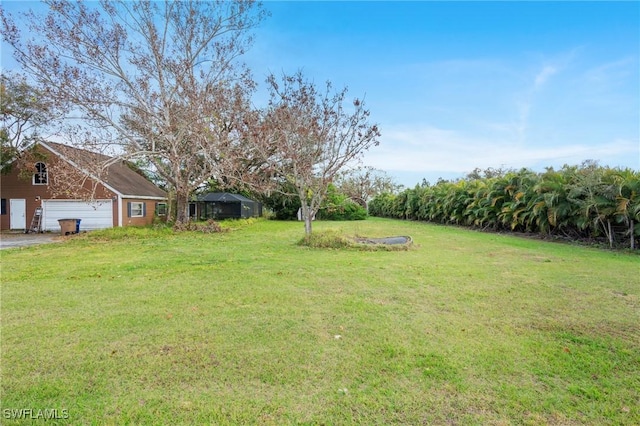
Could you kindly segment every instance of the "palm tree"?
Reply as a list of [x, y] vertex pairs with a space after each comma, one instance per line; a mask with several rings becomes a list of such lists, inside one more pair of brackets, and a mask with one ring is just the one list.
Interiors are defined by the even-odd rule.
[[566, 232], [572, 225], [572, 218], [575, 213], [575, 208], [568, 198], [566, 174], [561, 172], [557, 172], [552, 168], [548, 168], [546, 172], [540, 176], [540, 180], [533, 188], [537, 196], [536, 208], [538, 209], [538, 215], [546, 215], [546, 221], [540, 220], [541, 227], [541, 231], [552, 233], [557, 230], [558, 231]]
[[584, 164], [577, 170], [575, 182], [569, 186], [569, 192], [568, 199], [579, 207], [581, 213], [577, 223], [580, 228], [585, 229], [589, 228], [594, 236], [598, 236], [602, 232], [608, 240], [610, 248], [614, 245], [614, 235], [611, 221], [616, 210], [616, 184], [609, 178], [604, 178], [609, 174], [605, 173], [606, 169], [599, 167], [594, 163], [589, 162]]
[[636, 235], [640, 235], [640, 230], [636, 231], [635, 227], [636, 223], [640, 221], [640, 172], [636, 172], [630, 169], [614, 169], [605, 174], [604, 181], [610, 181], [615, 188], [615, 210], [613, 214], [614, 223], [625, 224], [626, 228], [624, 235], [629, 237], [631, 250], [635, 248], [635, 241]]

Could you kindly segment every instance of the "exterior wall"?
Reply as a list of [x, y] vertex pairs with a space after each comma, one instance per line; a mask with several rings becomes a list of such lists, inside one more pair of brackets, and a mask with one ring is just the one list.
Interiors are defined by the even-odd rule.
[[[122, 206], [123, 214], [122, 216], [123, 226], [143, 226], [152, 224], [155, 216], [156, 216], [156, 203], [166, 203], [165, 201], [128, 198], [122, 199]], [[133, 217], [132, 207], [130, 203], [140, 203], [144, 204], [144, 216]], [[162, 215], [159, 220], [163, 220]]]
[[[19, 170], [14, 167], [8, 174], [0, 176], [0, 195], [2, 199], [6, 199], [6, 214], [0, 216], [0, 230], [6, 230], [10, 229], [10, 199], [26, 199], [26, 228], [30, 226], [34, 212], [37, 207], [42, 207], [41, 202], [45, 199], [68, 199], [63, 197], [54, 197], [49, 188], [49, 185], [33, 185], [32, 175], [25, 179], [19, 176]], [[114, 194], [102, 185], [98, 186], [96, 194], [96, 198], [103, 199], [113, 198]], [[49, 161], [44, 161], [47, 165], [52, 161], [57, 161], [55, 157], [50, 156]], [[114, 211], [114, 226], [117, 226], [117, 213]], [[117, 203], [114, 202], [114, 210], [117, 209]], [[51, 178], [49, 175], [49, 183]]]

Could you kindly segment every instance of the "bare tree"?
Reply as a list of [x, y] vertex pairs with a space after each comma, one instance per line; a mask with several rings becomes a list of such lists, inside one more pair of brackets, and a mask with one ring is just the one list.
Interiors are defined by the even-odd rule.
[[[105, 194], [100, 192], [101, 183], [108, 182], [110, 169], [113, 165], [126, 163], [119, 157], [113, 157], [98, 152], [81, 149], [67, 145], [46, 141], [47, 145], [54, 149], [62, 157], [58, 158], [47, 155], [44, 159], [46, 163], [48, 179], [48, 188], [54, 198], [60, 197], [81, 199], [89, 204], [95, 202], [98, 197], [103, 198]], [[79, 135], [69, 135], [72, 140], [77, 137], [84, 141], [90, 140], [93, 136], [89, 133]], [[97, 142], [91, 145], [97, 146]]]
[[[68, 161], [52, 161], [44, 151], [37, 149], [37, 143], [56, 133], [53, 123], [64, 114], [64, 106], [53, 102], [47, 95], [46, 89], [38, 89], [28, 83], [25, 76], [12, 72], [4, 72], [0, 81], [0, 117], [2, 125], [0, 132], [2, 173], [7, 173], [16, 166], [20, 179], [29, 180], [36, 174], [46, 181], [53, 195], [71, 195], [76, 198], [88, 200], [94, 199], [100, 179], [104, 179], [107, 165], [104, 156], [96, 161], [93, 153], [77, 150], [68, 150], [64, 154]], [[67, 147], [62, 144], [59, 149]]]
[[[120, 146], [120, 155], [147, 160], [175, 191], [177, 204], [177, 222], [188, 221], [188, 200], [192, 191], [212, 176], [223, 177], [235, 165], [229, 152], [242, 143], [243, 117], [254, 84], [248, 70], [237, 60], [253, 42], [250, 31], [265, 18], [266, 12], [254, 0], [228, 1], [115, 1], [103, 0], [98, 3], [86, 3], [81, 1], [45, 0], [50, 10], [44, 18], [31, 11], [22, 16], [22, 26], [17, 25], [13, 17], [1, 9], [3, 39], [13, 47], [16, 60], [37, 83], [47, 87], [51, 99], [71, 103], [78, 128], [100, 135], [86, 140], [87, 149], [92, 142]], [[20, 27], [28, 28], [28, 38], [21, 35]]]
[[[277, 178], [270, 181], [277, 183], [285, 182], [291, 184], [300, 200], [302, 216], [305, 223], [305, 233], [308, 238], [312, 231], [312, 220], [326, 195], [328, 186], [343, 168], [359, 159], [362, 153], [372, 146], [377, 145], [380, 134], [378, 127], [368, 123], [370, 114], [361, 100], [355, 99], [351, 105], [345, 105], [346, 89], [334, 92], [329, 82], [322, 91], [305, 79], [302, 72], [291, 75], [283, 75], [281, 82], [272, 73], [267, 79], [270, 95], [269, 105], [264, 112], [260, 126], [254, 126], [252, 145], [267, 165], [264, 169]], [[287, 188], [286, 184], [277, 188]]]
[[3, 72], [0, 81], [0, 150], [1, 158], [0, 166], [3, 172], [7, 172], [14, 160], [21, 160], [20, 156], [41, 137], [43, 137], [43, 131], [53, 131], [50, 125], [53, 120], [64, 112], [63, 104], [52, 103], [43, 90], [39, 90], [28, 83], [26, 77], [13, 72]]
[[368, 205], [368, 201], [377, 195], [385, 192], [390, 193], [396, 192], [400, 189], [401, 185], [397, 184], [386, 172], [370, 167], [358, 167], [354, 169], [348, 170], [340, 175], [337, 180], [336, 185], [342, 193], [343, 193], [353, 201], [359, 204], [366, 209]]

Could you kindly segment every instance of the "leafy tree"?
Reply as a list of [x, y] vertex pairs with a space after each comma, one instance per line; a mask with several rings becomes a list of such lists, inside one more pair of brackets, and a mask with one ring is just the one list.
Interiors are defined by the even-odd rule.
[[[178, 223], [188, 221], [188, 201], [190, 193], [210, 177], [236, 176], [235, 170], [244, 165], [234, 161], [243, 148], [244, 117], [249, 106], [248, 97], [255, 86], [246, 68], [237, 60], [252, 43], [251, 29], [257, 26], [266, 16], [259, 3], [249, 0], [229, 2], [223, 1], [209, 2], [190, 0], [176, 2], [122, 1], [103, 0], [98, 3], [57, 0], [44, 0], [50, 11], [43, 17], [30, 10], [17, 24], [12, 16], [0, 9], [3, 40], [13, 47], [15, 59], [32, 78], [48, 90], [51, 100], [72, 104], [74, 115], [82, 120], [74, 132], [89, 149], [103, 143], [115, 147], [113, 151], [131, 158], [141, 158], [149, 162], [176, 194]], [[27, 37], [21, 34], [24, 27]]]
[[374, 216], [387, 217], [395, 217], [392, 213], [392, 206], [397, 195], [390, 193], [382, 193], [375, 197], [369, 204], [369, 214]]
[[362, 220], [366, 219], [367, 211], [363, 206], [355, 202], [342, 192], [333, 184], [329, 184], [326, 197], [321, 206], [318, 212], [317, 218], [323, 220], [336, 220], [340, 221], [345, 220]]
[[483, 170], [479, 168], [475, 168], [472, 172], [468, 173], [466, 177], [468, 181], [469, 180], [486, 179], [504, 177], [509, 171], [509, 170], [502, 167], [495, 169], [491, 167]]
[[301, 206], [299, 197], [295, 196], [296, 190], [293, 184], [286, 182], [281, 182], [282, 187], [271, 191], [268, 195], [264, 194], [259, 198], [267, 208], [273, 212], [276, 220], [297, 220], [297, 213]]
[[[253, 133], [251, 146], [259, 153], [270, 174], [281, 179], [296, 189], [294, 194], [300, 199], [302, 217], [305, 223], [305, 233], [308, 238], [312, 231], [312, 221], [324, 201], [329, 186], [343, 169], [357, 160], [364, 151], [377, 144], [380, 133], [377, 125], [368, 124], [370, 112], [365, 109], [363, 101], [355, 99], [351, 106], [345, 106], [346, 89], [334, 93], [330, 82], [322, 91], [299, 72], [293, 75], [283, 75], [281, 82], [272, 74], [267, 79], [270, 95], [269, 103]], [[281, 190], [288, 187], [281, 185], [275, 190]]]

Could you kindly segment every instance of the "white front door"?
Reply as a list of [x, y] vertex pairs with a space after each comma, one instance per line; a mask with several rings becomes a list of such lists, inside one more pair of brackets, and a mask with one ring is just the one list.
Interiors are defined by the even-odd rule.
[[10, 199], [10, 229], [26, 229], [26, 199]]

